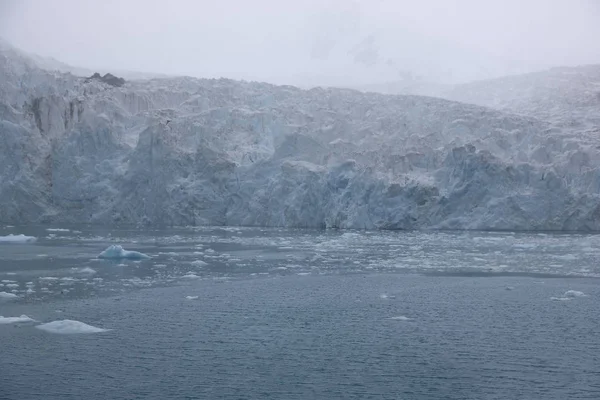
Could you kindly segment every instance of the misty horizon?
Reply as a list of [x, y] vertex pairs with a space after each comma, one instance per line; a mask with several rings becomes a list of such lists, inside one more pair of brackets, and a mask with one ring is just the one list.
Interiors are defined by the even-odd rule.
[[321, 85], [363, 85], [406, 80], [439, 83], [458, 83], [542, 70], [554, 67], [600, 63], [600, 45], [594, 41], [600, 34], [600, 25], [593, 24], [600, 16], [600, 4], [590, 0], [544, 2], [533, 0], [524, 5], [516, 1], [482, 4], [472, 0], [462, 0], [452, 3], [430, 0], [415, 4], [382, 0], [370, 2], [333, 0], [326, 2], [308, 1], [300, 5], [260, 0], [251, 7], [240, 1], [228, 0], [217, 4], [179, 0], [169, 2], [111, 1], [95, 3], [66, 0], [51, 2], [1, 0], [0, 5], [0, 37], [24, 51], [51, 58], [75, 67], [103, 71], [133, 71], [212, 78], [222, 77], [302, 86]]

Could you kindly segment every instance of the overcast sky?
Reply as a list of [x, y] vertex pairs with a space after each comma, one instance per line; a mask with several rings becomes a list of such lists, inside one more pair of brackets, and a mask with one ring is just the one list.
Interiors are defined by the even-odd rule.
[[224, 77], [292, 84], [360, 84], [416, 78], [440, 82], [458, 82], [542, 69], [554, 66], [600, 63], [600, 0], [267, 0], [9, 0], [0, 0], [0, 36], [19, 48], [71, 64], [107, 72], [111, 69], [182, 74], [203, 77]]

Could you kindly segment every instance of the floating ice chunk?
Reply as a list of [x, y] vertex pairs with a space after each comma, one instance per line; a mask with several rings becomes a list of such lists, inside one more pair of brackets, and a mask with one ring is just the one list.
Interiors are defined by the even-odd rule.
[[186, 299], [189, 300], [194, 300], [199, 298], [199, 296], [186, 296]]
[[0, 299], [5, 299], [7, 300], [16, 299], [18, 296], [12, 293], [8, 293], [8, 292], [3, 291], [1, 292], [0, 293]]
[[411, 318], [404, 316], [393, 316], [395, 317], [391, 317], [388, 319], [395, 320], [406, 321], [411, 320]]
[[58, 320], [36, 326], [39, 329], [50, 333], [61, 334], [72, 334], [95, 333], [99, 333], [108, 331], [108, 330], [92, 326], [79, 321], [71, 320]]
[[137, 260], [150, 258], [149, 256], [140, 252], [134, 251], [130, 251], [124, 250], [122, 246], [118, 245], [112, 245], [108, 247], [108, 248], [98, 255], [98, 259], [133, 259]]
[[504, 288], [506, 289], [504, 290], [512, 291], [510, 290], [514, 290], [514, 287], [510, 286], [508, 286]]
[[39, 280], [48, 281], [54, 281], [60, 279], [57, 277], [53, 277], [47, 276], [49, 277], [39, 277]]
[[35, 293], [35, 289], [34, 291], [31, 287], [29, 287], [26, 292], [27, 294], [31, 294]]
[[200, 278], [199, 276], [195, 274], [190, 272], [191, 273], [187, 273], [187, 274], [182, 276], [182, 278], [189, 279], [196, 279]]
[[208, 265], [209, 264], [201, 260], [196, 260], [192, 262], [191, 261], [191, 265], [196, 267], [200, 267]]
[[15, 288], [19, 287], [19, 284], [15, 283], [12, 283], [4, 285], [8, 288]]
[[553, 301], [569, 301], [573, 299], [572, 297], [551, 297], [550, 299]]
[[563, 297], [571, 297], [569, 298], [581, 297], [586, 296], [584, 292], [573, 290], [567, 290], [563, 295]]
[[395, 299], [396, 297], [397, 296], [385, 294], [381, 294], [380, 297], [382, 299]]
[[67, 232], [71, 231], [69, 229], [59, 228], [47, 228], [46, 231], [51, 232]]
[[10, 234], [7, 236], [0, 236], [0, 243], [31, 243], [36, 241], [37, 239], [34, 237], [21, 234], [17, 235]]
[[36, 321], [26, 315], [22, 315], [19, 317], [6, 317], [0, 316], [0, 325], [5, 324], [17, 323], [24, 322], [32, 322]]
[[72, 272], [76, 273], [85, 274], [94, 274], [98, 272], [92, 268], [88, 267], [82, 267], [80, 268], [71, 268]]

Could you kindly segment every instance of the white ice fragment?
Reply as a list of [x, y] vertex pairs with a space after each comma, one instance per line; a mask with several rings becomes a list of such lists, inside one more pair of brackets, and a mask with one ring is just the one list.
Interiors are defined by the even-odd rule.
[[0, 293], [0, 299], [5, 299], [7, 300], [16, 299], [18, 296], [12, 293], [8, 293], [8, 292], [3, 291], [1, 292]]
[[89, 275], [97, 273], [97, 271], [90, 267], [81, 267], [77, 268], [71, 268], [71, 271], [75, 273], [83, 274], [87, 274]]
[[31, 322], [36, 321], [26, 315], [22, 315], [19, 317], [6, 317], [0, 316], [0, 325], [5, 324], [17, 323], [26, 322]]
[[209, 264], [201, 260], [196, 260], [192, 262], [191, 261], [191, 265], [196, 267], [200, 267], [208, 265]]
[[59, 228], [47, 228], [46, 231], [51, 232], [67, 232], [71, 231], [69, 229]]
[[21, 234], [17, 235], [10, 234], [6, 236], [0, 236], [0, 243], [31, 243], [36, 241], [37, 239], [34, 237]]
[[130, 251], [124, 250], [121, 245], [112, 245], [108, 247], [108, 248], [98, 255], [98, 259], [133, 259], [137, 260], [150, 258], [149, 256], [140, 252], [134, 251]]
[[108, 330], [92, 326], [79, 321], [71, 320], [58, 320], [36, 326], [39, 329], [50, 333], [61, 334], [74, 334], [95, 333], [99, 333], [108, 331]]
[[575, 298], [576, 297], [581, 297], [586, 296], [584, 292], [573, 290], [568, 290], [562, 295], [565, 297]]
[[411, 320], [411, 318], [404, 316], [393, 316], [395, 317], [391, 317], [388, 319], [395, 320], [406, 321]]
[[189, 300], [193, 300], [198, 299], [199, 296], [186, 296], [186, 299]]

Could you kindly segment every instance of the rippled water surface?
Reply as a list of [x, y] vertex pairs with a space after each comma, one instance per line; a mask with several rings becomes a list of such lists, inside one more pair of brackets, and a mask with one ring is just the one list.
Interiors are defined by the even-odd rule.
[[[0, 227], [0, 235], [23, 234], [37, 237], [36, 243], [0, 243], [0, 366], [0, 399], [196, 398], [201, 399], [438, 399], [600, 399], [600, 304], [600, 236], [508, 233], [311, 231], [299, 230], [211, 228], [152, 231], [90, 229], [83, 227]], [[97, 260], [97, 255], [112, 243], [150, 255], [147, 260]], [[74, 329], [86, 331], [95, 328], [103, 332], [70, 334]], [[8, 319], [25, 315], [36, 321]], [[68, 333], [57, 333], [57, 324]]]

